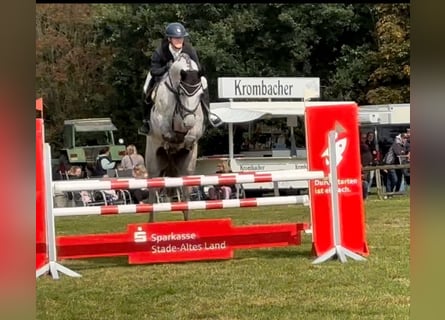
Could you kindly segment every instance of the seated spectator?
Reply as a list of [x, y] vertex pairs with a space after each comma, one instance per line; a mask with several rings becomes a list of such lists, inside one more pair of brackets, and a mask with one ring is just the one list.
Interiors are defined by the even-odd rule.
[[73, 166], [67, 171], [68, 179], [78, 179], [82, 178], [82, 168], [78, 166]]
[[127, 146], [126, 151], [126, 155], [122, 158], [121, 163], [121, 169], [123, 170], [127, 170], [132, 169], [137, 165], [144, 165], [144, 159], [141, 155], [137, 153], [137, 151], [136, 147], [132, 144], [131, 144]]
[[97, 176], [103, 176], [101, 177], [107, 176], [107, 170], [111, 169], [115, 169], [116, 163], [111, 160], [110, 154], [109, 147], [106, 147], [101, 150], [100, 150], [99, 154], [96, 159], [96, 166], [95, 170]]
[[[213, 200], [218, 199], [230, 199], [231, 194], [235, 189], [235, 185], [228, 186], [218, 185], [220, 186], [216, 186], [210, 187], [208, 191], [209, 199]], [[217, 165], [217, 169], [216, 173], [218, 174], [225, 173], [232, 173], [232, 171], [229, 166], [227, 161], [223, 161]]]
[[[67, 196], [69, 200], [73, 200], [77, 201], [81, 200], [84, 204], [92, 202], [90, 195], [90, 193], [86, 191], [79, 191], [78, 193], [74, 192], [68, 192]], [[82, 169], [80, 166], [71, 166], [71, 167], [67, 172], [67, 178], [68, 180], [77, 179], [81, 179], [83, 174]]]
[[[130, 191], [132, 195], [132, 196], [137, 204], [147, 203], [149, 196], [149, 190], [146, 188], [143, 188], [139, 189], [134, 189]], [[133, 169], [133, 176], [137, 179], [145, 179], [149, 178], [148, 172], [143, 164], [137, 164]]]

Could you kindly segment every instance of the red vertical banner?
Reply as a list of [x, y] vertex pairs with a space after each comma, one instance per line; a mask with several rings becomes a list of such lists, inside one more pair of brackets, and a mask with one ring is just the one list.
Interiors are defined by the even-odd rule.
[[[36, 119], [36, 270], [45, 265], [48, 259], [46, 235], [46, 221], [45, 217], [46, 205], [45, 183], [44, 160], [44, 142], [43, 119]], [[36, 110], [38, 107], [37, 102], [36, 104]]]
[[[358, 106], [354, 103], [349, 104], [325, 106], [314, 106], [306, 107], [305, 115], [306, 121], [306, 139], [308, 154], [308, 170], [323, 170], [327, 176], [329, 172], [328, 136], [330, 131], [335, 130], [336, 134], [335, 144], [337, 159], [338, 198], [340, 234], [341, 245], [346, 248], [358, 254], [367, 255], [368, 251], [365, 236], [364, 207], [362, 194], [361, 171], [358, 126]], [[332, 214], [331, 209], [331, 190], [329, 181], [311, 180], [309, 184], [313, 238], [313, 247], [317, 256], [322, 255], [334, 247]]]

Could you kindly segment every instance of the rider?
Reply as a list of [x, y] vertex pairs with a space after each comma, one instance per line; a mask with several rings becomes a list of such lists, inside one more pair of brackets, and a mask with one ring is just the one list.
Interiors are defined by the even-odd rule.
[[[156, 84], [169, 69], [172, 63], [178, 56], [182, 52], [187, 53], [191, 59], [195, 61], [200, 69], [201, 69], [198, 56], [196, 51], [191, 44], [184, 42], [184, 38], [189, 35], [184, 26], [181, 23], [175, 22], [167, 25], [165, 32], [165, 37], [158, 48], [156, 49], [151, 58], [151, 65], [149, 74], [144, 85], [144, 91], [145, 97], [144, 102], [148, 105], [143, 108], [143, 126], [139, 129], [139, 133], [147, 135], [150, 130], [150, 121], [151, 109], [154, 103], [151, 98], [151, 94]], [[202, 100], [205, 105], [203, 109], [206, 118], [208, 119], [209, 115], [209, 97], [208, 88], [205, 88]], [[209, 121], [215, 126], [219, 125], [222, 120], [212, 114], [212, 119]], [[149, 76], [151, 73], [151, 79]]]

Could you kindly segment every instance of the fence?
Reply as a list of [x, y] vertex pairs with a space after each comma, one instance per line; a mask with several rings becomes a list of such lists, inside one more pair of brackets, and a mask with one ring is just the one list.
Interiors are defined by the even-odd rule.
[[[313, 252], [319, 257], [313, 263], [319, 263], [335, 256], [342, 262], [346, 262], [346, 256], [358, 260], [365, 260], [358, 254], [367, 255], [368, 250], [365, 238], [363, 203], [361, 194], [360, 169], [357, 129], [357, 105], [352, 103], [327, 106], [316, 106], [306, 109], [306, 120], [309, 170], [295, 170], [284, 172], [233, 174], [209, 176], [195, 176], [176, 178], [94, 180], [61, 182], [51, 182], [51, 161], [49, 145], [37, 136], [36, 144], [44, 152], [37, 153], [37, 172], [44, 172], [44, 176], [36, 187], [38, 201], [36, 205], [36, 220], [45, 221], [45, 225], [39, 224], [40, 231], [46, 229], [46, 238], [36, 237], [36, 249], [39, 257], [45, 257], [46, 265], [36, 264], [36, 277], [48, 272], [56, 279], [59, 271], [71, 276], [81, 276], [56, 262], [58, 258], [83, 258], [125, 255], [129, 257], [129, 263], [149, 263], [211, 259], [230, 259], [236, 249], [297, 245], [301, 243], [301, 232], [309, 227], [307, 223], [296, 223], [243, 226], [232, 226], [230, 219], [128, 224], [126, 232], [111, 234], [70, 235], [55, 237], [55, 217], [60, 215], [138, 213], [192, 209], [196, 208], [211, 209], [286, 204], [307, 204], [310, 199]], [[197, 186], [203, 184], [227, 184], [257, 182], [291, 181], [296, 179], [308, 180], [310, 196], [296, 196], [261, 199], [242, 199], [203, 201], [191, 203], [162, 203], [150, 205], [128, 205], [76, 208], [54, 208], [54, 192], [88, 189], [120, 189], [154, 187]]]
[[376, 184], [377, 194], [379, 199], [383, 200], [385, 196], [396, 195], [404, 195], [407, 193], [405, 192], [389, 192], [385, 191], [386, 187], [382, 185], [381, 171], [383, 170], [396, 169], [410, 169], [410, 163], [406, 163], [408, 164], [399, 164], [385, 165], [369, 166], [363, 167], [363, 171], [367, 172], [375, 170], [375, 174]]

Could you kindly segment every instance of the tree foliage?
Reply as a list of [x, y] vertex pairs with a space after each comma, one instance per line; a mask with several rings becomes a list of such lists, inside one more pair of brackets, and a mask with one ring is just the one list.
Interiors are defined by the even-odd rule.
[[373, 61], [376, 66], [369, 78], [370, 83], [372, 88], [368, 91], [366, 97], [370, 104], [395, 103], [401, 103], [409, 101], [410, 91], [410, 43], [409, 4], [384, 4], [375, 6], [375, 10], [378, 20], [376, 24], [376, 36], [378, 47], [377, 51], [371, 54]]
[[[410, 74], [409, 55], [410, 43], [409, 4], [256, 4], [192, 3], [188, 4], [38, 4], [36, 12], [36, 91], [45, 101], [49, 135], [48, 140], [54, 143], [59, 142], [61, 125], [64, 119], [86, 117], [111, 116], [120, 130], [119, 135], [142, 148], [145, 139], [136, 133], [142, 117], [142, 87], [149, 68], [151, 54], [163, 36], [165, 26], [172, 21], [182, 21], [190, 33], [190, 40], [197, 50], [209, 81], [211, 101], [217, 101], [217, 78], [222, 76], [279, 77], [320, 77], [322, 100], [353, 100], [365, 104], [409, 102], [409, 82]], [[208, 138], [204, 137], [203, 145], [212, 148], [212, 141], [223, 134], [208, 129]]]
[[52, 143], [60, 144], [62, 126], [65, 119], [99, 116], [107, 116], [110, 112], [107, 103], [113, 89], [105, 80], [104, 75], [105, 66], [112, 60], [109, 49], [101, 46], [96, 42], [97, 34], [94, 29], [95, 18], [92, 11], [91, 5], [42, 4], [36, 6], [36, 93], [38, 97], [43, 97], [46, 109], [46, 120], [48, 124], [48, 138]]

